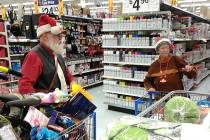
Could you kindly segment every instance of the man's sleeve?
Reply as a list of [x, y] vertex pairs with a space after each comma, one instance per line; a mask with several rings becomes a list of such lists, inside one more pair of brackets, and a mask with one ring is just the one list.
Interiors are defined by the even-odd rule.
[[66, 69], [66, 73], [68, 80], [69, 85], [74, 79], [73, 75], [72, 75], [68, 69]]
[[37, 80], [40, 75], [41, 75], [42, 71], [43, 65], [37, 53], [35, 52], [31, 52], [27, 54], [22, 66], [21, 71], [23, 75], [19, 80], [18, 86], [19, 90], [20, 93], [23, 94], [34, 93], [35, 91], [35, 89], [33, 87]]

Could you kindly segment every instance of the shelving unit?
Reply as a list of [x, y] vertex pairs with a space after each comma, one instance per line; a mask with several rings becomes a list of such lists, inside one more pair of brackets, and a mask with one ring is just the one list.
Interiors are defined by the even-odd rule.
[[78, 83], [84, 87], [84, 88], [88, 88], [102, 83], [103, 68], [102, 63], [103, 58], [102, 57], [103, 54], [96, 54], [90, 55], [90, 48], [95, 48], [96, 51], [98, 49], [96, 48], [101, 48], [101, 43], [98, 41], [101, 37], [101, 28], [102, 20], [87, 18], [83, 18], [72, 16], [62, 16], [61, 18], [64, 25], [67, 29], [67, 31], [71, 34], [67, 34], [67, 43], [69, 47], [66, 52], [66, 64], [68, 68], [72, 73], [73, 74], [76, 81]]
[[126, 49], [130, 48], [128, 49], [155, 49], [155, 47], [153, 46], [102, 46], [102, 48], [107, 48], [118, 49], [122, 48], [121, 49], [125, 48]]
[[[112, 66], [114, 71], [104, 68], [104, 73], [109, 73], [111, 71], [111, 75], [107, 74], [103, 75], [104, 81], [104, 88], [103, 90], [107, 99], [106, 104], [108, 105], [108, 109], [115, 110], [123, 112], [133, 112], [133, 110], [141, 110], [142, 108], [138, 106], [132, 106], [127, 107], [127, 101], [124, 99], [131, 98], [130, 102], [135, 102], [136, 98], [149, 98], [143, 86], [143, 79], [139, 78], [138, 79], [134, 78], [136, 71], [147, 71], [149, 66], [155, 61], [158, 57], [155, 52], [154, 42], [155, 38], [154, 34], [169, 35], [169, 38], [174, 42], [175, 46], [179, 43], [191, 43], [200, 42], [204, 43], [208, 42], [209, 38], [202, 34], [199, 38], [195, 36], [179, 37], [178, 38], [176, 34], [172, 34], [173, 30], [172, 26], [175, 15], [188, 17], [192, 19], [192, 21], [201, 22], [208, 24], [210, 24], [210, 21], [188, 12], [184, 11], [179, 8], [174, 7], [164, 3], [160, 3], [160, 12], [140, 13], [136, 13], [132, 15], [125, 15], [121, 18], [115, 19], [105, 19], [103, 22], [103, 29], [104, 33], [103, 40], [103, 46], [104, 50], [105, 48], [103, 66]], [[192, 51], [192, 60], [188, 63], [196, 65], [209, 58], [208, 50], [205, 52], [199, 56], [201, 57], [196, 57], [198, 53], [197, 54]], [[198, 84], [210, 74], [209, 73], [201, 75], [196, 81], [192, 81], [192, 86], [189, 81], [184, 84], [187, 84], [185, 90], [191, 90], [196, 83]], [[154, 55], [153, 59], [149, 59], [149, 62], [144, 62], [147, 60], [141, 60], [153, 55]], [[113, 76], [115, 72], [120, 72], [121, 76]], [[129, 71], [129, 78], [125, 78], [127, 73], [126, 71]], [[188, 26], [185, 28], [180, 28], [180, 30], [187, 30]], [[199, 25], [194, 27], [199, 28]], [[130, 58], [126, 58], [127, 55]], [[188, 55], [186, 59], [189, 59]], [[142, 58], [143, 54], [145, 57]], [[190, 22], [189, 26], [192, 24]], [[153, 36], [150, 35], [153, 33]]]
[[[26, 39], [28, 38], [21, 36], [16, 38], [12, 36], [7, 40], [10, 42], [8, 42], [10, 46], [9, 47], [9, 51], [11, 63], [11, 68], [17, 71], [20, 71], [21, 66], [24, 56], [24, 54], [28, 52], [35, 46], [39, 43], [39, 40], [37, 39]], [[13, 81], [16, 81], [17, 83], [17, 77], [13, 77]]]
[[100, 71], [105, 69], [103, 68], [97, 68], [95, 69], [87, 70], [80, 73], [78, 72], [79, 73], [74, 73], [71, 75], [76, 75], [88, 73], [96, 71]]
[[83, 86], [83, 88], [88, 88], [95, 85], [102, 84], [103, 82], [104, 81], [99, 81], [97, 82]]
[[125, 65], [130, 65], [143, 66], [149, 66], [153, 63], [137, 63], [123, 62], [115, 62], [107, 61], [103, 61], [104, 64], [112, 64]]
[[129, 78], [125, 78], [112, 76], [103, 76], [103, 78], [108, 79], [122, 80], [127, 81], [139, 82], [143, 82], [144, 79], [139, 79]]
[[[0, 29], [1, 30], [0, 35], [0, 40], [1, 38], [0, 43], [1, 41], [0, 45], [1, 51], [0, 61], [0, 65], [7, 67], [11, 67], [11, 64], [9, 51], [8, 38], [7, 34], [6, 21], [0, 19], [0, 22], [3, 23], [4, 26], [3, 29]], [[0, 85], [6, 86], [5, 85], [9, 84], [12, 79], [10, 75], [8, 78], [9, 78], [9, 81], [0, 80]]]

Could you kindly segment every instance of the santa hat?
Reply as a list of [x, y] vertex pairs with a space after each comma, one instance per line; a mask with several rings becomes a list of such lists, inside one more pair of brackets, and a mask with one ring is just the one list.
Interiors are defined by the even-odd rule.
[[48, 14], [44, 14], [40, 16], [39, 19], [37, 31], [37, 37], [39, 37], [43, 34], [49, 32], [50, 32], [55, 35], [57, 35], [64, 32], [63, 27], [56, 24], [56, 21], [52, 18], [47, 15]]
[[155, 45], [156, 51], [158, 51], [160, 47], [161, 44], [164, 43], [164, 42], [169, 44], [170, 49], [173, 49], [174, 47], [173, 43], [168, 39], [166, 38], [157, 38], [157, 41]]

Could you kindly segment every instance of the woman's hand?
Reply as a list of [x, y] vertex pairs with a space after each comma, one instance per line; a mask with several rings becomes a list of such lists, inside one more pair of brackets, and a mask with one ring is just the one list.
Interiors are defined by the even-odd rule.
[[182, 69], [183, 71], [190, 72], [193, 68], [193, 66], [187, 65], [183, 68]]

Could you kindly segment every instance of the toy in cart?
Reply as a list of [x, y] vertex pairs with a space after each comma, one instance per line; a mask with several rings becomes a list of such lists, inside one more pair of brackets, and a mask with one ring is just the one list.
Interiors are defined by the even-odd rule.
[[107, 140], [168, 140], [186, 140], [209, 139], [210, 135], [210, 112], [209, 99], [210, 93], [198, 93], [187, 91], [172, 91], [164, 96], [160, 99], [152, 103], [147, 109], [143, 111], [137, 116], [133, 116], [123, 117], [110, 124], [108, 127], [106, 135]]
[[0, 95], [0, 100], [4, 102], [4, 105], [1, 111], [0, 122], [1, 131], [0, 134], [2, 140], [17, 140], [15, 139], [28, 140], [30, 139], [35, 140], [60, 140], [95, 139], [96, 135], [95, 130], [96, 116], [94, 112], [96, 106], [91, 102], [92, 98], [83, 88], [75, 83], [72, 83], [72, 90], [71, 94], [65, 93], [57, 89], [53, 92], [47, 94], [41, 93], [37, 93], [22, 97], [18, 94]]

